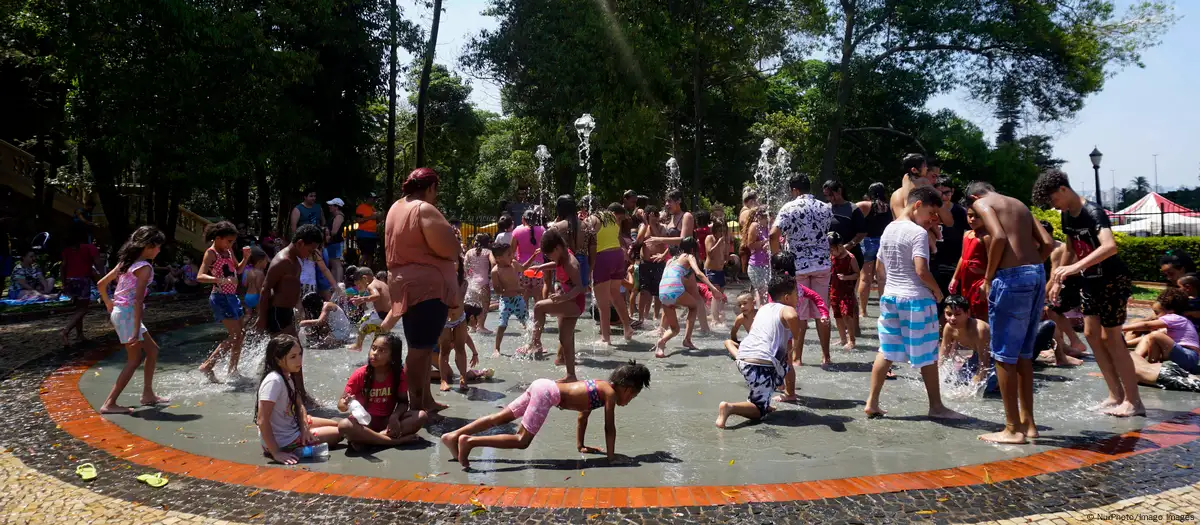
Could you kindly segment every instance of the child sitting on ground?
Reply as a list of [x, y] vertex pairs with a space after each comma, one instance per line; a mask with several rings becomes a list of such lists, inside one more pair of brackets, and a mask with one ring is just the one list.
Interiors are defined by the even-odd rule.
[[789, 374], [789, 346], [795, 351], [797, 347], [802, 346], [801, 321], [794, 306], [797, 302], [797, 284], [794, 277], [781, 273], [773, 276], [768, 286], [768, 293], [773, 302], [762, 306], [754, 317], [747, 338], [740, 343], [731, 339], [725, 342], [725, 348], [734, 359], [750, 390], [747, 402], [720, 402], [715, 426], [724, 429], [729, 415], [737, 415], [753, 420], [758, 420], [774, 410], [771, 406], [771, 398], [775, 389], [790, 379], [791, 385], [784, 389], [794, 392], [795, 374]]
[[338, 404], [339, 411], [348, 412], [351, 400], [355, 400], [364, 407], [371, 420], [365, 424], [351, 415], [338, 424], [339, 429], [352, 448], [359, 450], [362, 445], [393, 446], [415, 441], [418, 432], [428, 420], [427, 412], [409, 409], [407, 381], [403, 368], [401, 337], [388, 333], [376, 337], [372, 343], [367, 364], [355, 370], [348, 379], [344, 393]]
[[337, 421], [309, 416], [306, 412], [294, 383], [293, 375], [301, 372], [302, 350], [298, 341], [290, 335], [282, 334], [274, 336], [268, 343], [264, 357], [260, 385], [256, 397], [254, 418], [258, 427], [264, 454], [282, 464], [289, 465], [297, 463], [298, 457], [292, 452], [304, 446], [319, 443], [337, 444], [342, 438]]
[[[360, 266], [354, 275], [355, 279], [355, 287], [358, 291], [358, 295], [349, 299], [351, 303], [356, 305], [371, 304], [370, 311], [364, 315], [358, 327], [358, 333], [356, 341], [349, 349], [356, 351], [361, 351], [365, 338], [369, 335], [380, 333], [383, 318], [391, 308], [391, 301], [389, 289], [386, 282], [378, 279], [372, 272], [370, 268]], [[382, 316], [379, 312], [385, 312]]]
[[[943, 313], [947, 323], [942, 328], [939, 358], [944, 362], [954, 363], [956, 373], [950, 378], [953, 383], [974, 384], [986, 382], [985, 392], [989, 393], [998, 392], [997, 378], [991, 360], [989, 347], [991, 338], [990, 328], [987, 322], [973, 317], [970, 312], [971, 308], [970, 302], [962, 295], [950, 295], [943, 302]], [[964, 349], [970, 351], [971, 355], [965, 362], [959, 352]]]
[[306, 318], [299, 323], [301, 328], [305, 333], [309, 345], [314, 348], [333, 348], [345, 345], [350, 342], [353, 336], [351, 323], [345, 313], [336, 303], [324, 300], [318, 292], [310, 292], [303, 297], [301, 302]]
[[1171, 361], [1179, 365], [1190, 374], [1200, 373], [1200, 338], [1197, 334], [1197, 330], [1189, 320], [1178, 313], [1188, 310], [1188, 298], [1185, 292], [1178, 288], [1167, 288], [1159, 295], [1155, 310], [1160, 313], [1156, 319], [1125, 324], [1121, 329], [1126, 332], [1137, 331], [1151, 331], [1137, 342], [1135, 353], [1152, 363]]
[[491, 284], [495, 294], [500, 297], [499, 320], [498, 327], [495, 333], [495, 343], [493, 357], [500, 357], [500, 348], [502, 340], [510, 319], [514, 316], [520, 321], [522, 328], [526, 328], [528, 319], [528, 307], [520, 285], [519, 276], [522, 269], [521, 265], [514, 260], [511, 245], [507, 244], [498, 244], [493, 246], [491, 253], [497, 263], [491, 272]]
[[832, 265], [831, 270], [832, 283], [830, 289], [830, 302], [829, 307], [835, 320], [840, 339], [840, 343], [845, 350], [853, 350], [857, 344], [855, 338], [858, 331], [858, 310], [856, 288], [859, 272], [859, 266], [854, 256], [845, 247], [844, 241], [837, 232], [829, 232], [829, 239]]
[[748, 333], [752, 326], [756, 315], [757, 310], [755, 307], [755, 295], [749, 291], [743, 291], [736, 299], [739, 312], [731, 329], [730, 335], [729, 339], [736, 343], [739, 342], [738, 335], [740, 328], [745, 328]]
[[[469, 468], [469, 454], [474, 447], [485, 447], [509, 449], [526, 449], [539, 431], [552, 407], [580, 412], [577, 425], [577, 448], [580, 453], [600, 453], [599, 449], [585, 446], [584, 439], [591, 412], [600, 409], [604, 410], [606, 451], [609, 462], [616, 461], [615, 448], [616, 435], [615, 412], [616, 406], [625, 406], [650, 384], [650, 371], [643, 365], [630, 361], [613, 371], [608, 381], [589, 380], [566, 383], [557, 383], [548, 379], [536, 379], [525, 392], [500, 412], [480, 418], [457, 430], [444, 434], [441, 439], [453, 458], [458, 460], [464, 468]], [[521, 422], [517, 433], [485, 436], [473, 435], [491, 428], [509, 423], [520, 417]]]
[[1200, 278], [1194, 275], [1188, 274], [1178, 279], [1178, 286], [1188, 295], [1188, 307], [1187, 311], [1179, 313], [1190, 320], [1200, 331]]

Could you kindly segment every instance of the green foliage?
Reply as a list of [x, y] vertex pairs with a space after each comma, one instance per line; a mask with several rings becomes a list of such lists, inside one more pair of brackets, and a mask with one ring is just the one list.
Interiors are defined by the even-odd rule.
[[1050, 222], [1054, 230], [1052, 236], [1057, 240], [1065, 242], [1067, 237], [1062, 233], [1061, 218], [1061, 212], [1057, 210], [1047, 210], [1034, 207], [1030, 208], [1035, 220]]
[[1119, 253], [1122, 259], [1129, 267], [1134, 280], [1161, 282], [1163, 278], [1158, 260], [1168, 251], [1178, 251], [1186, 253], [1191, 256], [1193, 260], [1200, 260], [1200, 237], [1135, 237], [1118, 234], [1116, 238]]

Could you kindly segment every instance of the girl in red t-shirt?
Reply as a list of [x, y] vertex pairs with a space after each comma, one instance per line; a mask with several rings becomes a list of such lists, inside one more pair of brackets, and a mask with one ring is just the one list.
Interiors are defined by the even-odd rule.
[[370, 350], [368, 364], [354, 371], [347, 382], [344, 393], [338, 404], [338, 410], [349, 413], [351, 400], [357, 400], [370, 416], [369, 424], [363, 424], [351, 416], [339, 422], [339, 429], [352, 448], [359, 450], [366, 445], [393, 446], [403, 444], [417, 439], [416, 433], [426, 424], [428, 417], [426, 411], [410, 410], [407, 385], [401, 355], [403, 346], [400, 337], [391, 333], [384, 333], [375, 337]]

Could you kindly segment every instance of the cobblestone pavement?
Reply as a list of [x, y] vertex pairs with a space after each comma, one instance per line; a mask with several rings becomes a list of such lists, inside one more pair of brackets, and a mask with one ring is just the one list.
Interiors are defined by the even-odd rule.
[[[0, 442], [6, 449], [0, 452], [0, 523], [159, 523], [172, 524], [263, 523], [506, 523], [900, 523], [904, 522], [973, 523], [976, 517], [1006, 518], [986, 523], [1014, 524], [1115, 523], [1183, 521], [1200, 515], [1200, 452], [1185, 444], [1083, 469], [985, 485], [795, 502], [642, 509], [536, 509], [494, 507], [479, 513], [469, 505], [429, 505], [274, 492], [248, 493], [244, 488], [180, 476], [163, 489], [153, 490], [133, 480], [138, 472], [123, 461], [88, 449], [49, 422], [38, 399], [36, 383], [77, 351], [62, 352], [57, 332], [65, 317], [57, 317], [0, 326], [0, 410], [9, 415]], [[147, 324], [153, 330], [208, 319], [207, 304], [201, 299], [176, 301], [170, 308], [152, 309]], [[73, 476], [73, 468], [84, 458], [95, 462], [102, 475], [96, 480], [84, 483]], [[104, 316], [94, 311], [86, 320], [89, 337], [100, 338], [112, 333]], [[1052, 509], [1065, 509], [1058, 513], [1038, 514]]]

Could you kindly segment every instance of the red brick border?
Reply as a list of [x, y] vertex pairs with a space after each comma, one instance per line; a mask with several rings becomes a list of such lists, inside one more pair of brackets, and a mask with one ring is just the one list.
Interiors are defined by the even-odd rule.
[[284, 467], [244, 464], [192, 454], [143, 439], [108, 421], [95, 411], [79, 390], [80, 377], [105, 354], [99, 351], [59, 368], [43, 381], [38, 392], [51, 418], [63, 430], [92, 447], [128, 461], [163, 472], [262, 489], [374, 499], [444, 504], [466, 504], [473, 498], [486, 505], [526, 507], [580, 507], [589, 508], [707, 506], [733, 503], [793, 501], [983, 484], [1070, 470], [1194, 441], [1200, 437], [1200, 408], [1184, 417], [1113, 437], [1082, 448], [1062, 448], [1013, 459], [939, 470], [790, 483], [725, 486], [674, 486], [591, 488], [480, 486], [301, 471]]

